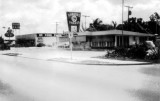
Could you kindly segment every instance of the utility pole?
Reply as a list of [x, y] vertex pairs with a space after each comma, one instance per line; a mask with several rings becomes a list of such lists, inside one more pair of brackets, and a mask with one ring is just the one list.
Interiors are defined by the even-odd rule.
[[85, 31], [86, 29], [86, 18], [91, 16], [83, 15], [84, 18], [85, 16]]
[[56, 35], [58, 32], [58, 24], [61, 22], [55, 22], [56, 24]]
[[124, 0], [122, 0], [122, 48], [124, 45], [124, 41], [123, 28], [123, 19], [124, 7]]
[[55, 22], [56, 26], [56, 44], [58, 47], [58, 37], [57, 39], [58, 35], [58, 24], [61, 22]]
[[129, 22], [129, 17], [131, 14], [131, 13], [130, 9], [134, 8], [130, 6], [124, 6], [128, 8], [128, 24]]

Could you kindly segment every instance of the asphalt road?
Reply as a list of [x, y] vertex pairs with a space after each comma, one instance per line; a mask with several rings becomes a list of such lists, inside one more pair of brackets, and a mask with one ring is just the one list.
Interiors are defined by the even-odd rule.
[[42, 60], [25, 58], [21, 57], [16, 57], [0, 55], [0, 101], [160, 101], [160, 65], [144, 65], [137, 66], [139, 65], [133, 66], [108, 66], [88, 65], [72, 64], [59, 62]]

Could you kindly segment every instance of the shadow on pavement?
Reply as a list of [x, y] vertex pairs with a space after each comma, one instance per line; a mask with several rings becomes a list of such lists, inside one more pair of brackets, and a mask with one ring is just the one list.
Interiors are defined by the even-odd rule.
[[160, 77], [160, 67], [158, 65], [154, 65], [156, 66], [145, 68], [143, 68], [139, 71], [147, 75], [157, 76]]
[[132, 96], [139, 99], [141, 101], [160, 101], [160, 92], [157, 92], [143, 89], [138, 89], [140, 90], [131, 90], [133, 91], [130, 90], [129, 92], [131, 95]]
[[4, 83], [1, 81], [0, 82], [0, 95], [9, 95], [13, 93], [13, 91], [9, 85]]

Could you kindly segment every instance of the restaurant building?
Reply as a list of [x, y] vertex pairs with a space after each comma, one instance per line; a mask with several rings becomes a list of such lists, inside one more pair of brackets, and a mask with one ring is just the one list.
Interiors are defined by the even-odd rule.
[[[122, 30], [107, 30], [109, 31], [104, 31], [86, 32], [80, 32], [75, 35], [74, 36], [72, 39], [73, 48], [78, 49], [106, 49], [111, 48], [124, 46], [122, 47], [128, 47], [137, 43], [138, 44], [140, 44], [147, 40], [151, 40], [156, 35], [151, 34], [135, 32], [127, 31], [123, 31], [123, 33], [122, 34]], [[37, 46], [37, 44], [42, 43], [46, 45], [47, 46], [55, 46], [62, 47], [69, 46], [70, 40], [67, 33], [63, 34], [61, 33], [57, 34], [53, 33], [36, 33], [32, 34], [20, 35], [16, 36], [16, 42], [22, 46], [24, 45], [33, 46]]]
[[[104, 31], [88, 32], [82, 32], [78, 33], [78, 35], [73, 37], [72, 39], [73, 47], [74, 49], [74, 46], [77, 47], [79, 46], [79, 49], [81, 46], [81, 48], [98, 49], [104, 49], [118, 47], [125, 46], [123, 47], [128, 47], [135, 44], [140, 44], [147, 40], [151, 40], [154, 36], [155, 35], [144, 33], [135, 32], [127, 31], [123, 31], [123, 33], [122, 34], [122, 30], [110, 30], [108, 31]], [[70, 41], [66, 39], [68, 39], [68, 37], [62, 37], [64, 36], [60, 37], [61, 40], [62, 38], [66, 40], [66, 41]], [[64, 40], [63, 41], [64, 43]]]

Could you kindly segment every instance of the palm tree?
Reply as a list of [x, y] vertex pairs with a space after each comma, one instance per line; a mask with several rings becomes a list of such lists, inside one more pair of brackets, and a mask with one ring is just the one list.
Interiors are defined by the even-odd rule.
[[101, 20], [98, 18], [94, 20], [93, 23], [94, 29], [95, 27], [98, 31], [99, 28], [102, 24], [102, 20]]
[[112, 21], [112, 23], [114, 27], [115, 30], [117, 26], [117, 22], [116, 21]]
[[98, 19], [93, 20], [93, 23], [90, 23], [90, 25], [88, 29], [85, 30], [89, 31], [102, 31], [114, 29], [114, 26], [107, 24], [103, 24], [103, 21], [101, 19], [97, 18]]

